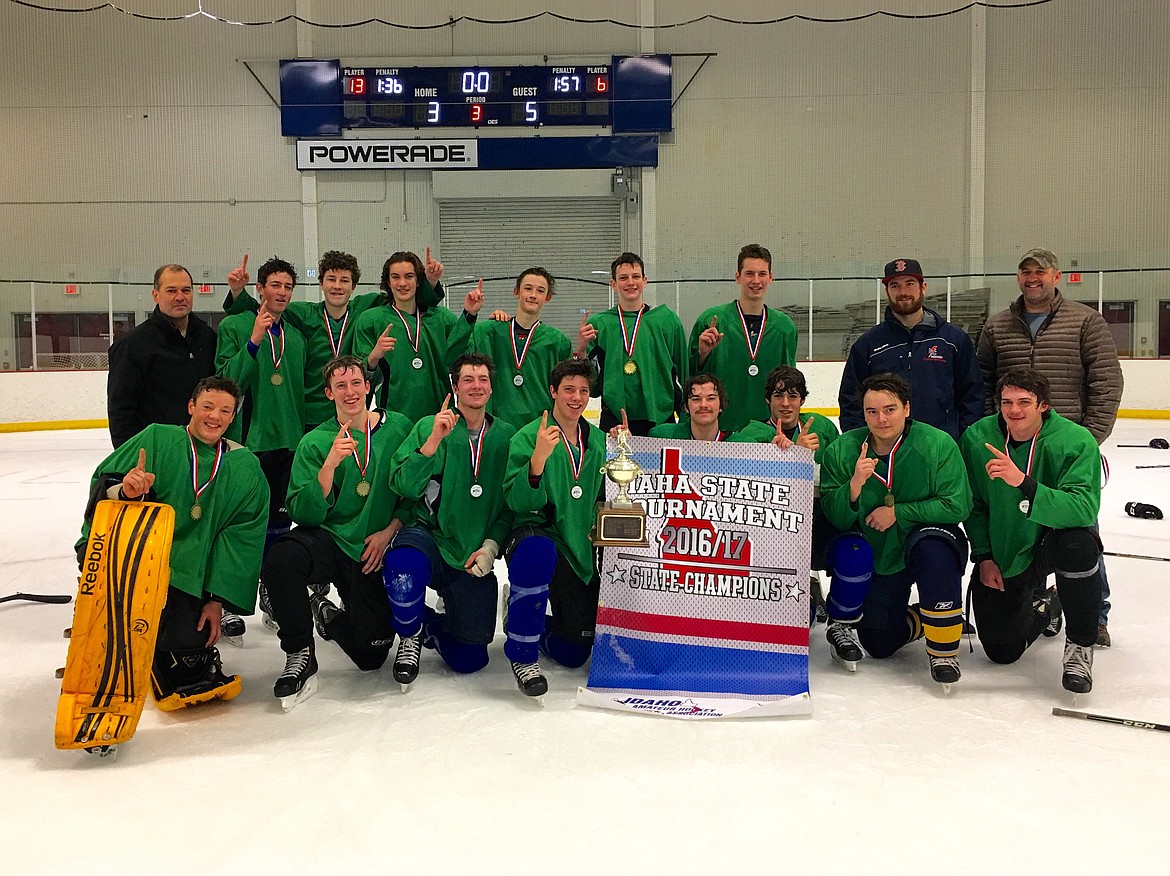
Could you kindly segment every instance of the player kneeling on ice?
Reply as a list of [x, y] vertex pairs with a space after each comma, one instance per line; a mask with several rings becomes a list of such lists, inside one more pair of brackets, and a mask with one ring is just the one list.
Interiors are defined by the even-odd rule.
[[169, 560], [171, 580], [159, 623], [151, 676], [153, 693], [160, 709], [171, 710], [213, 699], [231, 699], [241, 691], [240, 677], [224, 675], [217, 644], [223, 611], [253, 614], [268, 514], [269, 490], [257, 458], [247, 449], [222, 437], [232, 422], [241, 393], [235, 381], [211, 376], [198, 382], [188, 404], [190, 422], [186, 427], [151, 424], [106, 458], [95, 471], [79, 550], [83, 549], [97, 503], [104, 498], [155, 501], [172, 506], [176, 520]]
[[[370, 388], [360, 358], [340, 355], [324, 365], [324, 394], [335, 404], [335, 416], [301, 438], [294, 456], [286, 507], [297, 526], [274, 543], [264, 560], [262, 577], [287, 663], [274, 685], [274, 693], [286, 711], [313, 694], [317, 688], [314, 628], [322, 639], [335, 641], [360, 670], [373, 671], [384, 665], [395, 637], [380, 572], [386, 548], [403, 523], [398, 514], [399, 499], [389, 483], [390, 459], [410, 430], [410, 422], [399, 413], [367, 409], [366, 401]], [[337, 589], [344, 604], [344, 610], [328, 598], [330, 581]]]
[[[599, 581], [594, 548], [588, 535], [596, 517], [596, 501], [603, 497], [604, 478], [600, 470], [606, 459], [605, 434], [582, 417], [591, 392], [591, 367], [587, 361], [567, 360], [555, 365], [549, 381], [554, 410], [520, 429], [511, 441], [504, 485], [505, 500], [517, 515], [517, 527], [505, 552], [509, 577], [505, 651], [521, 691], [530, 697], [545, 694], [548, 684], [537, 662], [538, 652], [567, 667], [581, 667], [590, 657], [597, 612]], [[546, 619], [546, 608], [551, 601], [552, 614]]]
[[[488, 665], [488, 647], [495, 634], [498, 587], [492, 566], [512, 525], [512, 512], [504, 505], [503, 482], [513, 426], [485, 413], [492, 394], [493, 361], [485, 355], [473, 353], [456, 357], [449, 374], [456, 405], [451, 409], [449, 395], [436, 415], [421, 418], [394, 456], [390, 483], [404, 498], [414, 500], [415, 523], [399, 532], [386, 556], [383, 575], [399, 643], [393, 667], [394, 677], [404, 688], [417, 678], [421, 646], [433, 648], [456, 673], [473, 673]], [[444, 601], [445, 614], [439, 614], [424, 605], [426, 587], [432, 587]]]
[[[1072, 693], [1088, 693], [1092, 687], [1091, 669], [1102, 591], [1101, 544], [1093, 527], [1099, 513], [1102, 471], [1098, 445], [1089, 430], [1051, 411], [1049, 380], [1033, 369], [1010, 370], [999, 379], [996, 391], [1000, 413], [980, 419], [963, 434], [961, 445], [974, 497], [974, 507], [966, 522], [976, 567], [970, 590], [979, 638], [988, 657], [996, 663], [1013, 663], [1049, 627], [1055, 633], [1062, 610], [1067, 621], [1062, 683]], [[1043, 596], [1045, 578], [1055, 571], [1056, 585]]]
[[[833, 540], [827, 553], [832, 573], [827, 605], [829, 620], [826, 635], [836, 660], [853, 670], [865, 651], [880, 659], [925, 635], [932, 680], [947, 686], [960, 678], [958, 658], [962, 618], [962, 574], [967, 562], [967, 541], [958, 526], [971, 512], [971, 492], [957, 444], [947, 433], [910, 418], [910, 386], [904, 379], [888, 373], [869, 376], [859, 388], [867, 426], [844, 433], [823, 454], [821, 477], [821, 503], [829, 522], [845, 533]], [[921, 602], [907, 606], [912, 585], [916, 584]]]

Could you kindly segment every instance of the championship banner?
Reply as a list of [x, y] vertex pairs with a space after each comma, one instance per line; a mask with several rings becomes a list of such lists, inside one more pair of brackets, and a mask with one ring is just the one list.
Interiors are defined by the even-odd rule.
[[[809, 588], [814, 467], [810, 450], [797, 446], [781, 452], [772, 444], [713, 443], [632, 437], [629, 444], [643, 472], [627, 489], [632, 499], [646, 509], [649, 547], [607, 547], [602, 550], [598, 618], [587, 687], [579, 688], [577, 701], [584, 705], [692, 719], [811, 714], [808, 680]], [[618, 488], [609, 482], [608, 495], [612, 498]]]

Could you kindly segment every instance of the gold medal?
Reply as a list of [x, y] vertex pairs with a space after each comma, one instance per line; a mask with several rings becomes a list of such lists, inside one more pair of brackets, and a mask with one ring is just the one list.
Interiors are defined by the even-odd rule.
[[894, 507], [895, 503], [895, 498], [893, 494], [888, 492], [885, 496], [883, 500], [883, 504], [887, 507]]
[[364, 497], [368, 496], [371, 490], [371, 486], [369, 482], [363, 478], [363, 479], [359, 481], [355, 488], [356, 493], [360, 497]]
[[637, 371], [637, 364], [631, 359], [625, 362], [623, 366], [623, 370], [626, 375], [634, 375]]
[[283, 383], [283, 379], [282, 375], [278, 372], [274, 372], [270, 377], [270, 383], [274, 386], [279, 386]]
[[203, 512], [201, 506], [197, 503], [191, 507], [189, 514], [190, 518], [195, 521], [199, 521], [201, 519]]

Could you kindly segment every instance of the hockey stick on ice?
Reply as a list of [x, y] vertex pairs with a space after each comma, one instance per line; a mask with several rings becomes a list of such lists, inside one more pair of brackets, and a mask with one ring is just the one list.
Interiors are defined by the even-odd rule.
[[1054, 707], [1052, 711], [1054, 716], [1059, 716], [1077, 718], [1150, 730], [1157, 730], [1170, 732], [1170, 725], [1132, 720]]
[[42, 603], [55, 604], [64, 604], [68, 603], [72, 600], [72, 596], [68, 595], [46, 595], [17, 592], [11, 595], [0, 597], [0, 603], [16, 600], [23, 600]]
[[1132, 554], [1128, 553], [1112, 552], [1106, 551], [1102, 553], [1107, 556], [1144, 560], [1155, 561], [1170, 562], [1170, 558]]

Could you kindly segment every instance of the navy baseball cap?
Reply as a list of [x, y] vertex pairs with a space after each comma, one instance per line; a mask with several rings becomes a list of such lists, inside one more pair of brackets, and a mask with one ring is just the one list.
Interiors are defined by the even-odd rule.
[[913, 259], [896, 259], [886, 264], [882, 281], [885, 286], [894, 278], [900, 276], [910, 276], [915, 278], [920, 282], [924, 282], [924, 277], [920, 263]]

